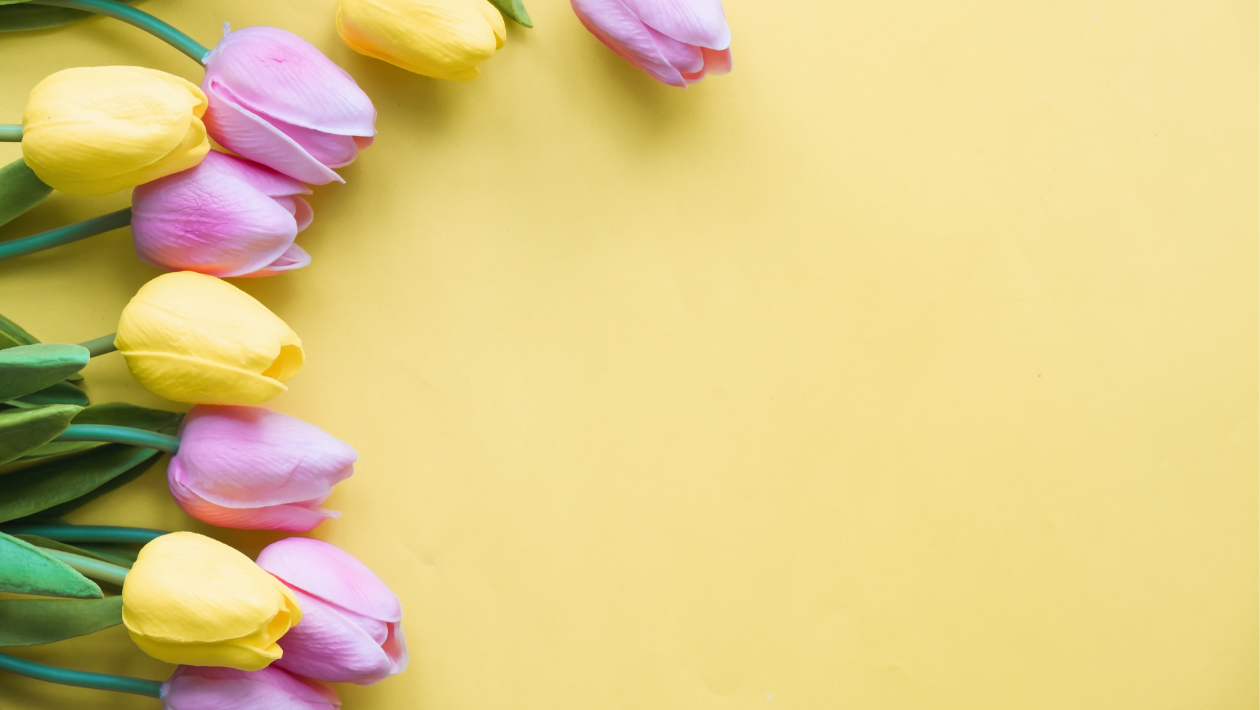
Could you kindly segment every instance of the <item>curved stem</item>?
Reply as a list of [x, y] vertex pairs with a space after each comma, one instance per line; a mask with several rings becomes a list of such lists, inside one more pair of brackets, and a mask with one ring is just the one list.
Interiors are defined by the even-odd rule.
[[41, 548], [41, 552], [46, 555], [57, 559], [73, 569], [88, 577], [121, 586], [127, 574], [128, 570], [124, 567], [59, 550]]
[[79, 425], [71, 424], [53, 441], [84, 441], [117, 443], [141, 446], [160, 450], [173, 454], [178, 453], [180, 438], [141, 429], [120, 426], [87, 424]]
[[0, 124], [0, 142], [20, 142], [22, 138], [23, 128], [22, 124]]
[[69, 8], [109, 16], [142, 29], [158, 37], [201, 64], [210, 50], [179, 30], [149, 14], [114, 0], [29, 0], [31, 4], [45, 5]]
[[161, 698], [162, 682], [123, 676], [119, 676], [66, 669], [17, 658], [6, 654], [0, 654], [0, 669], [28, 677], [59, 684], [121, 692]]
[[117, 334], [112, 333], [97, 338], [79, 343], [80, 346], [85, 348], [90, 352], [90, 357], [94, 357], [118, 350], [114, 343]]
[[158, 537], [169, 534], [167, 531], [139, 528], [104, 526], [84, 526], [68, 525], [18, 525], [4, 528], [4, 532], [11, 535], [22, 534], [34, 535], [61, 542], [118, 543], [145, 544]]
[[0, 243], [0, 259], [22, 256], [84, 239], [127, 226], [131, 223], [131, 207], [56, 229], [30, 236]]

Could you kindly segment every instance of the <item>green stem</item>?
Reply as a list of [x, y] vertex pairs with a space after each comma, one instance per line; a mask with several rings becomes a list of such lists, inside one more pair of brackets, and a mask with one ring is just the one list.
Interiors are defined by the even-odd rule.
[[95, 357], [118, 350], [114, 343], [116, 335], [112, 333], [78, 344], [82, 347], [86, 348], [90, 353], [90, 357]]
[[179, 30], [149, 14], [114, 0], [30, 0], [31, 4], [45, 5], [69, 8], [103, 15], [115, 18], [144, 30], [163, 40], [202, 65], [210, 50]]
[[141, 429], [121, 426], [85, 424], [77, 425], [71, 424], [53, 441], [85, 441], [117, 443], [141, 446], [160, 450], [173, 454], [178, 453], [180, 438]]
[[17, 658], [6, 654], [0, 654], [0, 669], [39, 680], [66, 685], [142, 695], [157, 698], [161, 698], [162, 682], [123, 676], [119, 676], [66, 669]]
[[0, 142], [20, 142], [22, 138], [23, 128], [22, 124], [0, 124]]
[[131, 207], [96, 217], [74, 224], [27, 237], [12, 240], [0, 243], [0, 259], [22, 256], [84, 239], [127, 226], [131, 223]]
[[9, 535], [24, 534], [40, 536], [60, 542], [117, 543], [144, 544], [169, 533], [165, 531], [141, 528], [106, 526], [56, 525], [17, 525], [4, 528], [4, 532]]
[[128, 570], [124, 567], [59, 550], [43, 548], [41, 552], [62, 562], [84, 575], [88, 577], [121, 586], [125, 580]]

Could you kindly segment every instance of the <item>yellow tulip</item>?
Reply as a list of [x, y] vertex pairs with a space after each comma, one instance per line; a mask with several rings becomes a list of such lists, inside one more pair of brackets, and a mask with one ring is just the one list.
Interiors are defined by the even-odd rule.
[[173, 401], [209, 404], [260, 405], [288, 390], [284, 382], [300, 371], [304, 358], [300, 338], [280, 319], [252, 297], [232, 285], [211, 276], [187, 271], [161, 275], [142, 287], [123, 310], [114, 344], [121, 351], [134, 378], [150, 391]]
[[412, 72], [441, 79], [467, 81], [481, 75], [477, 65], [491, 56], [506, 41], [506, 29], [500, 12], [485, 0], [340, 0], [337, 11], [337, 29], [344, 43], [359, 53], [385, 61]]
[[100, 195], [122, 190], [197, 166], [209, 151], [209, 143], [201, 117], [207, 108], [207, 98], [197, 86], [176, 76], [147, 68], [114, 66], [73, 68], [53, 73], [34, 87], [24, 113], [22, 145], [24, 160], [42, 181], [63, 192], [79, 195]]
[[296, 596], [284, 585], [237, 550], [205, 536], [189, 532], [176, 532], [157, 538], [145, 545], [123, 583], [123, 623], [134, 642], [152, 657], [174, 664], [227, 667], [248, 671], [260, 670], [283, 655], [277, 641], [303, 618]]

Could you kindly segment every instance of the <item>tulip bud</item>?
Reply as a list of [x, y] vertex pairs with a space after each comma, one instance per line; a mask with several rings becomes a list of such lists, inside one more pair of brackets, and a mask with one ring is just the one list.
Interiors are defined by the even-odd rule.
[[732, 69], [731, 36], [720, 0], [571, 0], [571, 5], [582, 24], [611, 50], [662, 83], [683, 88], [702, 79], [707, 74], [726, 74]]
[[408, 664], [408, 654], [401, 626], [402, 611], [400, 601], [373, 572], [352, 556], [329, 543], [307, 538], [287, 538], [267, 546], [257, 557], [257, 564], [287, 584], [299, 598], [304, 614], [302, 624], [284, 637], [284, 656], [276, 664], [293, 673], [329, 682], [346, 682], [368, 685], [403, 671]]
[[263, 276], [299, 268], [311, 262], [308, 254], [293, 243], [297, 233], [311, 223], [312, 211], [308, 203], [298, 195], [311, 193], [302, 183], [255, 163], [211, 150], [199, 166], [137, 187], [133, 194], [131, 226], [136, 254], [146, 262], [170, 271], [189, 270], [218, 277]]
[[506, 29], [501, 13], [485, 0], [340, 0], [337, 11], [337, 29], [344, 43], [356, 52], [385, 61], [412, 72], [441, 79], [468, 81], [481, 75], [478, 66], [506, 43]]
[[116, 66], [71, 68], [50, 75], [33, 88], [23, 116], [22, 151], [26, 163], [43, 182], [66, 193], [80, 195], [101, 195], [129, 188], [198, 165], [210, 148], [201, 118], [207, 108], [207, 97], [193, 83], [160, 71], [137, 67]]
[[174, 401], [193, 403], [259, 405], [288, 390], [283, 383], [300, 370], [304, 358], [300, 339], [287, 325], [256, 300], [230, 284], [210, 276], [187, 271], [161, 275], [142, 287], [122, 311], [115, 342], [135, 380], [154, 393]]
[[302, 611], [294, 593], [235, 549], [205, 536], [189, 532], [178, 532], [158, 537], [144, 546], [123, 583], [123, 623], [134, 642], [150, 656], [170, 663], [205, 666], [221, 666], [249, 671], [262, 669], [283, 655], [277, 640], [302, 620]]
[[349, 75], [303, 39], [287, 31], [270, 27], [252, 27], [229, 33], [225, 28], [225, 36], [206, 57], [206, 71], [202, 86], [210, 104], [205, 117], [208, 133], [219, 143], [239, 155], [272, 168], [305, 183], [320, 184], [343, 180], [331, 169], [348, 165], [374, 140], [376, 112], [370, 100]]
[[333, 485], [351, 476], [358, 456], [354, 449], [313, 425], [263, 407], [197, 405], [186, 415], [181, 426], [179, 451], [171, 460], [167, 472], [171, 492], [182, 509], [193, 517], [216, 526], [243, 529], [267, 529], [300, 532], [310, 531], [326, 518], [337, 517], [338, 513], [318, 507], [330, 495]]
[[162, 686], [161, 695], [164, 710], [335, 710], [342, 705], [331, 687], [315, 681], [298, 677], [274, 666], [251, 672], [219, 667], [180, 666]]

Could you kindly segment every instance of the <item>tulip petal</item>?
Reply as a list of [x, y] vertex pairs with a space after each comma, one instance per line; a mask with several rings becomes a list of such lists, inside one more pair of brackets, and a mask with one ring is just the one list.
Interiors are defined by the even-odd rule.
[[370, 100], [350, 75], [335, 64], [311, 44], [291, 32], [272, 27], [249, 27], [226, 34], [206, 58], [206, 77], [203, 85], [217, 84], [226, 87], [240, 104], [251, 111], [269, 116], [292, 125], [332, 134], [366, 136], [374, 136], [376, 112]]
[[136, 351], [124, 351], [124, 358], [133, 377], [152, 392], [172, 401], [191, 403], [260, 405], [287, 391], [288, 387], [271, 377], [189, 356], [167, 353]]
[[496, 42], [496, 49], [502, 48], [505, 44], [507, 36], [505, 23], [501, 14], [498, 9], [485, 0], [474, 0], [478, 8], [489, 24], [494, 34]]
[[479, 64], [492, 56], [503, 40], [500, 35], [507, 36], [500, 15], [496, 24], [482, 5], [483, 0], [416, 0], [402, 3], [385, 0], [340, 0], [336, 20], [338, 32], [345, 44], [355, 51], [390, 63], [412, 72], [447, 80], [468, 81], [480, 75]]
[[265, 277], [304, 267], [310, 263], [312, 259], [309, 254], [298, 245], [293, 243], [285, 253], [269, 266], [249, 274], [241, 274], [241, 278]]
[[334, 181], [345, 182], [335, 172], [317, 160], [298, 143], [261, 117], [239, 104], [225, 88], [208, 80], [204, 84], [210, 103], [204, 119], [211, 136], [229, 150], [308, 184], [326, 184]]
[[733, 63], [731, 49], [715, 50], [707, 48], [702, 48], [705, 61], [704, 69], [707, 74], [722, 75], [729, 73], [732, 69]]
[[255, 530], [280, 530], [290, 532], [309, 532], [327, 519], [340, 517], [340, 513], [318, 507], [321, 501], [308, 501], [255, 508], [233, 508], [217, 505], [203, 498], [176, 480], [169, 480], [170, 490], [178, 505], [189, 515], [198, 520], [218, 527]]
[[318, 681], [301, 678], [273, 665], [258, 671], [250, 672], [221, 667], [180, 666], [163, 687], [162, 699], [170, 710], [334, 710], [341, 705], [334, 690]]
[[623, 0], [633, 13], [647, 25], [670, 37], [683, 43], [720, 50], [730, 46], [731, 35], [720, 0]]
[[238, 157], [216, 151], [212, 151], [204, 161], [203, 168], [234, 177], [242, 180], [265, 195], [275, 197], [312, 194], [312, 190], [299, 181], [261, 164]]
[[[283, 640], [284, 656], [275, 663], [280, 667], [296, 674], [328, 682], [349, 682], [361, 685], [369, 685], [388, 677], [395, 665], [377, 641], [351, 618], [350, 613], [317, 597], [296, 590], [299, 601], [304, 610], [303, 623], [288, 633]], [[379, 625], [382, 639], [388, 635], [384, 622], [367, 620]]]
[[392, 663], [391, 675], [403, 672], [409, 664], [409, 655], [404, 634], [400, 623], [395, 622], [388, 625], [388, 635], [382, 647]]
[[648, 31], [664, 57], [676, 69], [684, 75], [702, 70], [704, 66], [704, 58], [700, 48], [673, 39], [647, 26]]
[[257, 564], [289, 585], [341, 607], [383, 622], [399, 622], [402, 617], [401, 603], [384, 582], [364, 564], [349, 554], [329, 543], [308, 538], [286, 538], [268, 546], [258, 555]]
[[[295, 218], [297, 229], [299, 233], [309, 226], [313, 219], [313, 210], [307, 201], [297, 196], [282, 196], [287, 201], [284, 205]], [[300, 267], [310, 263], [310, 257], [304, 250], [292, 244], [281, 258], [293, 263], [301, 261]], [[298, 268], [298, 266], [291, 266], [287, 268]], [[293, 209], [287, 208], [290, 203]]]
[[358, 147], [355, 137], [322, 132], [286, 123], [259, 111], [258, 115], [297, 143], [314, 158], [330, 168], [343, 167], [353, 162], [357, 157]]
[[665, 58], [646, 26], [626, 5], [622, 0], [571, 0], [571, 4], [580, 21], [593, 35], [617, 54], [659, 81], [668, 85], [685, 88], [687, 84], [679, 71]]

